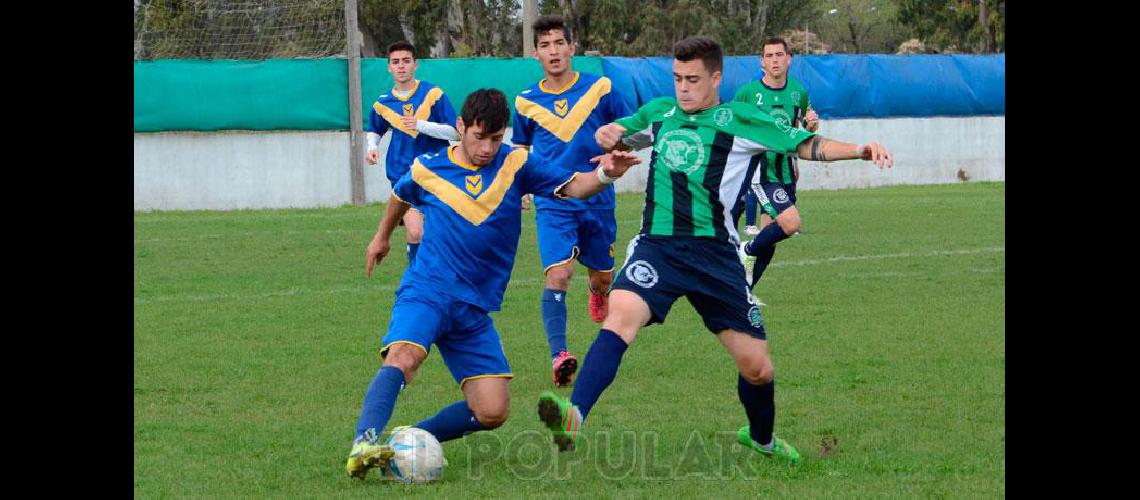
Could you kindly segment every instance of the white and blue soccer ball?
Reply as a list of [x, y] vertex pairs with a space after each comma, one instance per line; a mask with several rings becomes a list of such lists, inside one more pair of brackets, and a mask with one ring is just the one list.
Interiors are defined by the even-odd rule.
[[441, 445], [432, 434], [422, 429], [414, 427], [407, 427], [394, 431], [386, 443], [391, 446], [395, 455], [390, 459], [383, 473], [384, 479], [408, 483], [420, 483], [434, 481], [441, 478], [445, 461]]

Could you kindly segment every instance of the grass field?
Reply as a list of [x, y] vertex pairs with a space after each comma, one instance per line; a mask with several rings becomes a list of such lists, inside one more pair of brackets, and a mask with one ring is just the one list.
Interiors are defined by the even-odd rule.
[[[382, 206], [303, 210], [135, 213], [134, 482], [137, 497], [182, 496], [373, 497], [387, 495], [494, 497], [577, 495], [592, 497], [737, 496], [1005, 496], [1005, 203], [1004, 182], [799, 192], [804, 234], [782, 242], [759, 288], [777, 378], [777, 433], [798, 447], [805, 461], [794, 467], [764, 462], [734, 443], [733, 432], [747, 420], [737, 399], [735, 365], [685, 300], [676, 303], [665, 324], [645, 329], [625, 356], [617, 378], [590, 415], [587, 446], [575, 453], [557, 454], [535, 414], [535, 398], [553, 385], [539, 306], [542, 282], [532, 213], [525, 214], [518, 258], [502, 311], [493, 315], [516, 376], [511, 385], [511, 418], [502, 428], [444, 444], [449, 463], [443, 482], [413, 486], [346, 479], [343, 469], [363, 393], [380, 363], [377, 350], [406, 258], [395, 251], [371, 280], [364, 275], [364, 251], [382, 212]], [[391, 424], [412, 424], [462, 396], [434, 349], [415, 381], [401, 394]], [[585, 269], [578, 267], [569, 298], [569, 344], [583, 356], [599, 329], [587, 318]], [[639, 224], [643, 196], [629, 193], [618, 197], [618, 263]], [[402, 249], [402, 229], [392, 239]]]

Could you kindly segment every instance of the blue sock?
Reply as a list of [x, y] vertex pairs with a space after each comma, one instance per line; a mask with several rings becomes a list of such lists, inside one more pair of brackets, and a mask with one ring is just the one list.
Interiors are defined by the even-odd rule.
[[356, 427], [356, 436], [360, 436], [370, 429], [378, 436], [383, 430], [391, 416], [398, 395], [405, 383], [405, 377], [401, 370], [394, 366], [382, 366], [375, 376], [366, 393], [362, 406], [361, 414]]
[[463, 437], [465, 434], [487, 429], [475, 417], [464, 399], [440, 410], [436, 415], [415, 424], [414, 426], [425, 430], [434, 435], [438, 441], [443, 442]]
[[757, 217], [757, 197], [751, 189], [747, 189], [745, 196], [745, 222], [746, 226], [755, 226]]
[[752, 439], [761, 445], [766, 445], [772, 442], [775, 412], [774, 393], [774, 380], [768, 384], [760, 386], [751, 384], [742, 376], [738, 374], [738, 396], [745, 409], [750, 425], [750, 431]]
[[541, 302], [542, 316], [546, 334], [552, 358], [556, 357], [559, 352], [567, 350], [566, 329], [567, 322], [566, 291], [562, 290], [544, 289]]
[[611, 330], [602, 329], [590, 348], [586, 356], [571, 395], [571, 402], [579, 407], [583, 420], [600, 397], [601, 393], [611, 384], [615, 377], [623, 355], [629, 345]]
[[414, 262], [420, 243], [408, 243], [406, 248], [409, 266], [413, 261]]
[[774, 221], [762, 229], [756, 237], [745, 246], [745, 254], [756, 256], [763, 247], [772, 246], [781, 241], [789, 237], [779, 225]]

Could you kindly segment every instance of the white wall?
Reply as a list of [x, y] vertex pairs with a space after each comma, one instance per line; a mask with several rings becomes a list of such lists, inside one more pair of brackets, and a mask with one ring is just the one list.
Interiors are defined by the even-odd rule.
[[[238, 132], [204, 133], [169, 132], [134, 134], [134, 205], [136, 210], [152, 210], [267, 208], [338, 206], [352, 202], [348, 158], [348, 132]], [[857, 161], [827, 163], [801, 162], [800, 190], [855, 188], [900, 184], [931, 184], [970, 181], [1005, 181], [1004, 117], [939, 117], [921, 118], [824, 120], [819, 134], [848, 142], [880, 141], [895, 153], [895, 168], [880, 172], [873, 164]], [[382, 161], [375, 166], [365, 164], [365, 192], [367, 202], [386, 201], [391, 192]], [[617, 182], [617, 191], [642, 191], [645, 187], [648, 150], [643, 150], [643, 163]], [[390, 134], [381, 143], [381, 154], [385, 150]]]

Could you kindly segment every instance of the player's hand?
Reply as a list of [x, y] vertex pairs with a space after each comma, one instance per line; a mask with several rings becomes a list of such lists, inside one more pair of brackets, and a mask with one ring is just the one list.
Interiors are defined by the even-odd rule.
[[371, 165], [376, 165], [378, 160], [378, 149], [369, 149], [366, 155], [367, 162]]
[[374, 237], [369, 244], [366, 251], [366, 272], [368, 277], [371, 277], [374, 266], [380, 264], [382, 260], [390, 251], [390, 242], [380, 237]]
[[615, 123], [610, 123], [599, 128], [595, 134], [595, 138], [600, 147], [606, 152], [613, 150], [621, 140], [626, 129], [620, 125]]
[[600, 163], [606, 176], [613, 178], [618, 178], [625, 174], [626, 171], [633, 166], [641, 163], [640, 158], [632, 152], [622, 151], [613, 151], [607, 154], [596, 156], [589, 161], [592, 163]]
[[521, 210], [529, 210], [530, 206], [533, 195], [529, 193], [524, 194], [521, 200]]
[[819, 118], [817, 114], [814, 109], [809, 109], [804, 117], [805, 127], [808, 131], [814, 132], [818, 129], [819, 125]]
[[417, 130], [417, 126], [418, 120], [414, 115], [402, 115], [402, 119], [404, 126], [405, 130], [409, 132], [413, 132]]
[[891, 168], [893, 164], [893, 154], [881, 144], [872, 142], [873, 143], [864, 144], [859, 146], [859, 154], [861, 159], [868, 161], [872, 161], [882, 169], [885, 163], [887, 168]]

